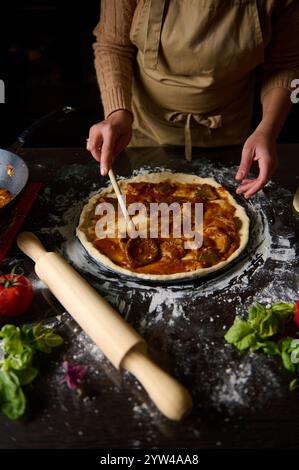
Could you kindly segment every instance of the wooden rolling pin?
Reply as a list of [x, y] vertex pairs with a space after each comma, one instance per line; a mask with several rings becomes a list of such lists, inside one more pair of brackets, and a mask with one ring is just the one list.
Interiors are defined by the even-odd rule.
[[44, 282], [59, 301], [117, 369], [126, 369], [136, 377], [146, 390], [148, 394], [159, 410], [170, 419], [178, 421], [192, 409], [192, 400], [187, 390], [178, 382], [157, 366], [150, 358], [147, 352], [147, 346], [143, 338], [101, 297], [59, 254], [52, 252], [47, 252], [39, 240], [33, 233], [23, 232], [18, 236], [17, 243], [22, 251], [35, 261], [35, 270], [40, 279]]

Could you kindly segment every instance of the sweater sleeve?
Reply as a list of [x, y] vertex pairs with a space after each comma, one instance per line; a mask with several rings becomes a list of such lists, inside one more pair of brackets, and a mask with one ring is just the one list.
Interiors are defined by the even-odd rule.
[[125, 109], [131, 112], [131, 97], [133, 61], [134, 47], [130, 41], [130, 30], [134, 12], [136, 5], [136, 0], [101, 0], [101, 13], [99, 22], [94, 30], [96, 41], [93, 46], [95, 57], [95, 66], [105, 114], [105, 118], [114, 111], [118, 109]]
[[273, 14], [272, 21], [272, 38], [266, 52], [265, 62], [262, 71], [262, 83], [261, 96], [263, 97], [271, 88], [282, 87], [291, 90], [291, 84], [292, 80], [299, 77], [299, 43], [298, 39], [299, 25], [299, 7], [298, 0], [286, 0], [282, 2], [279, 2], [280, 6]]

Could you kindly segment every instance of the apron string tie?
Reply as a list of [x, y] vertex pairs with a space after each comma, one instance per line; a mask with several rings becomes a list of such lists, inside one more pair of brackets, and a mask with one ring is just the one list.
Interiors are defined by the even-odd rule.
[[222, 126], [222, 116], [220, 115], [205, 117], [202, 115], [190, 113], [167, 113], [167, 119], [170, 122], [185, 122], [184, 127], [185, 153], [185, 157], [188, 162], [191, 162], [192, 158], [192, 145], [191, 122], [192, 118], [200, 125], [205, 126], [211, 134], [211, 129], [215, 129]]
[[188, 113], [187, 116], [185, 123], [184, 129], [185, 149], [185, 159], [189, 162], [191, 162], [192, 158], [192, 140], [190, 124], [191, 120], [192, 114]]

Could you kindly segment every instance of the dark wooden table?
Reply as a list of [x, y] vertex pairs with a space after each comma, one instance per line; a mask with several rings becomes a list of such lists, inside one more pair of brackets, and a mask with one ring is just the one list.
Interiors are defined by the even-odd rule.
[[[23, 155], [30, 168], [31, 181], [43, 182], [44, 186], [23, 227], [37, 233], [48, 249], [57, 249], [93, 284], [148, 341], [151, 354], [156, 361], [188, 387], [194, 399], [194, 411], [182, 423], [173, 423], [159, 414], [137, 382], [128, 373], [120, 374], [111, 365], [82, 333], [80, 329], [35, 276], [32, 263], [14, 245], [1, 268], [9, 270], [17, 262], [32, 280], [36, 291], [34, 302], [24, 322], [42, 321], [55, 325], [66, 339], [66, 346], [57, 353], [29, 393], [29, 413], [25, 422], [15, 423], [0, 416], [0, 448], [228, 448], [267, 448], [280, 447], [297, 448], [299, 443], [299, 393], [287, 391], [289, 378], [277, 361], [260, 355], [243, 356], [225, 343], [223, 336], [237, 313], [244, 313], [252, 301], [296, 300], [296, 292], [293, 283], [293, 273], [296, 262], [294, 253], [298, 232], [297, 222], [291, 214], [292, 194], [299, 184], [299, 145], [284, 145], [279, 147], [281, 164], [267, 198], [263, 195], [258, 196], [251, 205], [244, 202], [251, 215], [252, 238], [245, 258], [219, 277], [175, 286], [142, 284], [118, 278], [87, 259], [73, 234], [84, 199], [106, 182], [100, 177], [97, 165], [84, 149], [23, 149]], [[191, 166], [185, 162], [179, 149], [130, 149], [118, 159], [115, 169], [117, 174], [126, 177], [141, 169], [158, 168], [215, 176], [234, 191], [234, 167], [240, 159], [240, 148], [196, 151]], [[89, 371], [85, 386], [86, 398], [81, 398], [63, 383], [62, 361], [65, 356], [72, 362], [88, 364]], [[272, 205], [276, 197], [281, 213], [287, 213], [289, 222], [296, 233], [284, 239], [273, 233], [269, 239], [265, 235], [267, 227], [261, 224], [259, 207], [264, 210], [264, 219], [270, 224]], [[258, 247], [255, 237], [263, 240]], [[265, 253], [259, 254], [262, 245]]]

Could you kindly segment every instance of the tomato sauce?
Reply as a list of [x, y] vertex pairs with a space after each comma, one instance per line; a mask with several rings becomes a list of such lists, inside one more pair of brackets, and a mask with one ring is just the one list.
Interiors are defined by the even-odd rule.
[[[176, 202], [180, 204], [187, 202], [191, 203], [202, 202], [204, 206], [204, 243], [202, 247], [196, 250], [186, 250], [186, 255], [182, 257], [180, 250], [170, 250], [170, 255], [165, 255], [165, 250], [160, 249], [161, 243], [166, 239], [159, 238], [153, 239], [159, 251], [159, 256], [154, 260], [143, 266], [133, 267], [130, 263], [126, 254], [126, 246], [127, 240], [114, 238], [97, 239], [93, 243], [96, 248], [118, 265], [134, 272], [148, 274], [162, 274], [162, 275], [193, 271], [200, 268], [209, 267], [227, 259], [239, 247], [240, 241], [239, 232], [242, 222], [235, 215], [236, 208], [230, 204], [223, 188], [215, 188], [209, 185], [187, 184], [175, 183], [167, 181], [159, 184], [142, 182], [129, 183], [127, 187], [126, 200], [127, 204], [138, 202], [147, 205], [151, 202], [165, 202], [169, 204]], [[219, 241], [216, 236], [225, 236], [224, 251], [219, 251]], [[205, 236], [205, 227], [212, 229], [207, 231], [212, 238]], [[194, 217], [194, 205], [191, 212], [192, 224]], [[110, 202], [108, 196], [100, 200]], [[214, 239], [212, 234], [216, 234]]]

